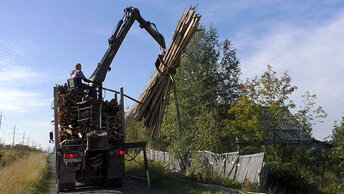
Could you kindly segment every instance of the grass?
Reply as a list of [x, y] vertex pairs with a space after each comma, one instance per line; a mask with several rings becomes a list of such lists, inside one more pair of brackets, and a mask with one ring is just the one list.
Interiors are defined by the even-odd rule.
[[50, 185], [48, 184], [49, 179], [48, 178], [49, 175], [48, 154], [34, 152], [30, 152], [25, 156], [20, 159], [18, 159], [13, 163], [1, 169], [0, 170], [0, 193], [6, 194], [9, 193], [46, 193]]
[[10, 164], [11, 164], [18, 159], [22, 158], [23, 157], [27, 154], [31, 152], [28, 151], [30, 150], [23, 147], [16, 146], [12, 148], [10, 147], [1, 147], [0, 150], [0, 168], [2, 168]]
[[[228, 190], [216, 186], [208, 185], [206, 186], [199, 183], [193, 179], [184, 175], [180, 173], [170, 171], [169, 169], [165, 168], [163, 163], [156, 161], [149, 161], [149, 168], [150, 172], [151, 186], [155, 188], [159, 188], [171, 193], [201, 193], [228, 193]], [[142, 177], [146, 177], [143, 167], [136, 163], [132, 161], [133, 162], [126, 162], [126, 170], [127, 174]], [[143, 159], [138, 157], [138, 162], [143, 165]]]

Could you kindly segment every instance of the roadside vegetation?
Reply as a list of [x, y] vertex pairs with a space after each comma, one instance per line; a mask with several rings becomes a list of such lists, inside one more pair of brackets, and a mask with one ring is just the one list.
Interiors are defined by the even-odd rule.
[[8, 147], [4, 148], [0, 151], [2, 157], [1, 157], [0, 161], [1, 165], [0, 170], [0, 192], [5, 194], [10, 193], [46, 193], [49, 188], [49, 179], [50, 173], [48, 163], [48, 154], [43, 153], [35, 149], [30, 148], [22, 146], [16, 146], [12, 148]]
[[[186, 176], [182, 173], [174, 172], [170, 170], [165, 166], [169, 164], [167, 164], [159, 161], [155, 161], [149, 160], [149, 170], [150, 176], [151, 186], [155, 188], [159, 188], [171, 193], [192, 193], [196, 194], [201, 193], [228, 193], [228, 189], [217, 187], [213, 185], [205, 185], [201, 184], [195, 179], [191, 176]], [[142, 166], [135, 162], [131, 161], [132, 162], [126, 162], [126, 173], [129, 175], [145, 178], [146, 174]], [[143, 164], [143, 158], [138, 156], [137, 161], [141, 164]], [[239, 193], [239, 191], [234, 189], [230, 189], [231, 193]], [[238, 188], [241, 188], [240, 184], [232, 184], [231, 182], [230, 186], [234, 185]]]
[[[178, 161], [182, 169], [183, 177], [187, 180], [196, 180], [203, 183], [210, 183], [233, 188], [238, 188], [248, 191], [263, 191], [269, 193], [344, 193], [344, 120], [334, 125], [333, 132], [326, 142], [319, 142], [312, 139], [313, 128], [327, 116], [326, 112], [316, 102], [316, 95], [306, 91], [302, 96], [303, 100], [301, 104], [295, 104], [291, 99], [297, 87], [292, 84], [292, 78], [288, 73], [275, 72], [269, 64], [265, 72], [252, 79], [242, 82], [246, 78], [241, 78], [240, 62], [231, 41], [226, 39], [221, 42], [215, 28], [211, 25], [209, 28], [196, 33], [186, 50], [185, 54], [182, 58], [180, 67], [174, 77], [176, 83], [181, 122], [181, 130], [177, 121], [173, 92], [171, 92], [166, 109], [159, 138], [152, 137], [150, 131], [142, 128], [142, 124], [129, 119], [127, 126], [127, 141], [148, 141], [150, 147], [157, 150], [168, 151], [171, 156]], [[205, 150], [220, 153], [238, 151], [242, 154], [261, 152], [265, 153], [264, 161], [269, 169], [269, 177], [266, 185], [262, 188], [248, 183], [240, 184], [215, 176], [210, 176], [207, 171], [197, 166], [192, 169], [190, 159], [193, 153], [200, 150]], [[313, 147], [302, 143], [294, 144], [290, 142], [275, 139], [278, 126], [288, 121], [291, 117], [297, 120], [300, 125], [298, 129], [308, 136], [317, 145]], [[272, 127], [268, 132], [261, 124], [265, 118]], [[285, 116], [285, 111], [290, 111], [293, 115]], [[272, 115], [267, 118], [261, 115]], [[153, 165], [152, 170], [159, 167]], [[157, 178], [157, 182], [165, 180]]]
[[29, 153], [34, 152], [38, 152], [38, 150], [24, 146], [18, 145], [13, 147], [9, 146], [0, 145], [0, 169], [10, 164], [11, 164], [18, 159], [22, 158], [28, 154]]

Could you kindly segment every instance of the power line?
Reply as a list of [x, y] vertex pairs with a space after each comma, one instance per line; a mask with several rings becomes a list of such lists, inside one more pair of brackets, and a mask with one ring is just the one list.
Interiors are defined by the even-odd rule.
[[190, 88], [195, 85], [202, 82], [203, 81], [207, 79], [212, 76], [216, 76], [214, 74], [210, 74], [210, 75], [192, 84], [187, 87], [180, 90], [181, 91], [183, 91]]
[[[2, 117], [2, 111], [0, 114], [0, 140], [2, 136], [1, 133], [3, 131], [1, 131]], [[1, 142], [0, 141], [0, 143], [1, 143]]]
[[201, 97], [211, 92], [212, 91], [216, 90], [214, 89], [218, 89], [222, 86], [213, 86], [215, 87], [211, 87], [206, 90], [204, 91], [206, 92], [201, 93], [201, 94], [189, 97], [184, 99], [179, 102], [181, 103], [186, 102], [190, 99], [196, 98], [197, 97]]
[[218, 101], [217, 98], [216, 100], [203, 104], [201, 104], [197, 106], [190, 109], [186, 110], [186, 112], [190, 112], [190, 111], [200, 107], [214, 103]]
[[1, 128], [2, 120], [2, 111], [0, 114], [0, 145], [2, 142], [2, 132]]

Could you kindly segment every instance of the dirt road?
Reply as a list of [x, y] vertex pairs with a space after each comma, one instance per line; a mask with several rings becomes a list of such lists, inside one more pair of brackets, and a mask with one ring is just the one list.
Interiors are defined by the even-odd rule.
[[[139, 180], [127, 177], [126, 176], [124, 183], [123, 182], [123, 187], [115, 189], [112, 189], [100, 187], [90, 187], [92, 186], [84, 187], [80, 187], [75, 189], [75, 190], [68, 192], [59, 192], [62, 193], [75, 193], [79, 194], [86, 193], [105, 193], [136, 194], [165, 194], [169, 193], [155, 188], [150, 188], [148, 187], [146, 182]], [[51, 177], [51, 188], [49, 194], [52, 194], [57, 193], [56, 191], [55, 176], [55, 162], [53, 153], [50, 157], [50, 162], [49, 162], [53, 173]]]

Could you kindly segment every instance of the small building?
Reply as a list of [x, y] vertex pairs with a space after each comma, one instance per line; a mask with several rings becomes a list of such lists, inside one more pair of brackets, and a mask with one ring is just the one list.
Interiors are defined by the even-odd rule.
[[269, 107], [263, 107], [260, 113], [259, 121], [262, 126], [266, 130], [268, 135], [267, 140], [270, 141], [284, 141], [295, 144], [304, 143], [309, 143], [312, 141], [312, 137], [304, 130], [302, 126], [297, 120], [293, 114], [287, 109], [282, 110], [281, 116], [276, 117], [274, 112], [268, 111]]
[[305, 146], [306, 149], [310, 149], [314, 148], [318, 150], [322, 149], [329, 150], [330, 146], [328, 143], [317, 140], [311, 137], [311, 135], [306, 131], [305, 131], [300, 123], [291, 112], [287, 109], [282, 110], [281, 117], [276, 118], [273, 112], [266, 110], [270, 109], [267, 107], [263, 107], [260, 114], [260, 124], [266, 129], [268, 134], [266, 140], [271, 142], [282, 141], [290, 143], [296, 146], [301, 145]]

